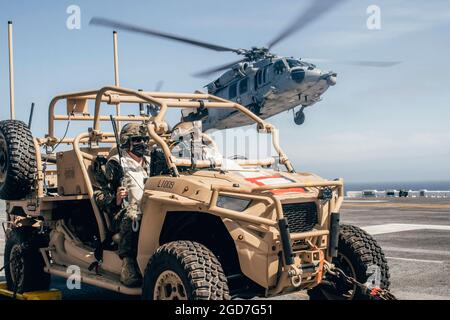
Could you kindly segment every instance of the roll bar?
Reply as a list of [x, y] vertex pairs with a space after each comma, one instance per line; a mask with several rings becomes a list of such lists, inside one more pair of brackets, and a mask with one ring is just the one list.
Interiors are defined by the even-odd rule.
[[[119, 115], [115, 116], [115, 121], [140, 121], [146, 122], [150, 137], [162, 148], [166, 156], [167, 163], [175, 175], [178, 175], [176, 159], [171, 155], [168, 147], [164, 140], [160, 136], [167, 128], [164, 121], [168, 108], [217, 108], [234, 109], [243, 113], [257, 124], [258, 130], [272, 134], [272, 143], [280, 158], [280, 163], [285, 165], [288, 171], [293, 172], [294, 170], [290, 162], [278, 143], [278, 133], [277, 129], [256, 115], [240, 104], [220, 98], [210, 94], [200, 92], [190, 93], [156, 92], [145, 92], [114, 86], [107, 86], [97, 90], [85, 91], [65, 94], [54, 97], [51, 101], [49, 106], [48, 133], [44, 142], [48, 145], [56, 144], [58, 140], [54, 135], [54, 122], [58, 120], [89, 121], [93, 121], [93, 135], [101, 134], [100, 122], [110, 121], [110, 117], [101, 115], [101, 108], [102, 102], [112, 105], [116, 105], [122, 103], [148, 103], [158, 106], [160, 109], [159, 113], [154, 117], [143, 115], [138, 116], [134, 115]], [[67, 114], [61, 115], [55, 115], [56, 103], [62, 100], [67, 100]], [[93, 117], [88, 111], [88, 101], [95, 101], [95, 109]]]
[[[236, 109], [245, 114], [259, 125], [259, 129], [269, 129], [273, 127], [241, 105], [212, 95], [198, 92], [194, 93], [151, 92], [144, 92], [113, 86], [107, 86], [98, 90], [94, 90], [63, 94], [55, 97], [51, 100], [49, 107], [49, 128], [47, 136], [54, 138], [54, 120], [63, 120], [90, 121], [94, 121], [93, 126], [94, 130], [100, 130], [100, 121], [110, 121], [109, 116], [100, 116], [100, 110], [102, 102], [113, 105], [120, 103], [149, 103], [159, 106], [161, 109], [159, 113], [154, 119], [155, 123], [163, 121], [168, 108], [197, 108], [203, 106], [207, 108], [221, 108]], [[56, 103], [62, 100], [66, 100], [74, 105], [74, 111], [72, 115], [69, 109], [66, 115], [55, 115]], [[119, 115], [114, 118], [118, 120], [137, 121], [149, 120], [152, 117], [128, 115], [127, 116]], [[86, 103], [89, 100], [95, 100], [95, 112], [93, 117], [88, 113]]]

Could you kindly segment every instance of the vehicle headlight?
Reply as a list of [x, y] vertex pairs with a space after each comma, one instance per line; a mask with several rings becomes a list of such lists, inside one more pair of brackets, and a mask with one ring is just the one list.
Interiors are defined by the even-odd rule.
[[228, 196], [223, 196], [219, 195], [217, 202], [217, 206], [221, 208], [227, 209], [240, 212], [244, 211], [247, 208], [251, 201], [234, 197]]

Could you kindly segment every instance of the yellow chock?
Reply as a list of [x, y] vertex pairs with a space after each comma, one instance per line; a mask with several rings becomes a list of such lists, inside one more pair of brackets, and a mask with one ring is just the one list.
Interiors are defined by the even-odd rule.
[[[17, 293], [15, 298], [18, 300], [62, 300], [62, 294], [60, 290], [56, 289], [51, 289], [47, 291], [36, 291], [21, 293]], [[14, 292], [7, 289], [7, 285], [6, 282], [0, 282], [0, 296], [5, 296], [9, 298], [14, 298]]]

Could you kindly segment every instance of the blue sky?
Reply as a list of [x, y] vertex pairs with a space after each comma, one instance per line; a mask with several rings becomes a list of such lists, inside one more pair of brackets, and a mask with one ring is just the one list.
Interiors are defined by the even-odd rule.
[[[450, 180], [450, 67], [449, 58], [450, 4], [446, 1], [391, 0], [387, 1], [349, 0], [337, 9], [275, 47], [275, 53], [289, 56], [347, 60], [401, 60], [402, 64], [389, 68], [365, 68], [328, 63], [317, 63], [318, 67], [338, 72], [338, 83], [323, 95], [323, 100], [307, 110], [306, 122], [301, 128], [294, 125], [291, 113], [283, 113], [269, 120], [281, 129], [281, 142], [299, 171], [310, 171], [329, 178], [342, 177], [349, 181], [393, 181]], [[107, 29], [88, 26], [91, 16], [104, 16], [209, 41], [227, 46], [247, 48], [253, 45], [264, 45], [310, 2], [289, 0], [277, 1], [121, 1], [49, 1], [0, 0], [0, 119], [9, 117], [7, 66], [7, 20], [14, 21], [14, 38], [17, 118], [26, 120], [31, 101], [37, 105], [33, 127], [35, 135], [45, 135], [48, 104], [51, 98], [59, 93], [96, 88], [113, 83], [111, 31]], [[191, 92], [202, 87], [208, 81], [191, 77], [194, 72], [236, 59], [232, 53], [219, 53], [158, 39], [119, 33], [119, 51], [121, 86], [152, 90], [160, 79], [164, 81], [163, 90]], [[368, 30], [366, 26], [366, 8], [373, 3], [381, 8], [381, 30]], [[73, 4], [81, 8], [81, 30], [66, 29], [67, 7]]]

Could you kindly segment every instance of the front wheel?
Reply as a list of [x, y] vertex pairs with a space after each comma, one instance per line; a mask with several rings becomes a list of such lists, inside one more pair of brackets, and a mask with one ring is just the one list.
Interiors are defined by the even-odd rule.
[[229, 300], [230, 296], [226, 278], [221, 265], [213, 253], [203, 245], [192, 241], [175, 241], [163, 245], [159, 247], [148, 263], [144, 276], [143, 299], [158, 300]]
[[[361, 283], [366, 284], [372, 280], [376, 281], [375, 285], [379, 285], [380, 289], [389, 289], [390, 282], [389, 268], [384, 254], [381, 248], [372, 236], [360, 228], [352, 225], [341, 225], [340, 230], [338, 248], [338, 256], [333, 259], [333, 264], [347, 275], [355, 279]], [[368, 299], [359, 287], [350, 285], [346, 283], [336, 282], [333, 283], [321, 284], [307, 292], [311, 300], [359, 300]]]

